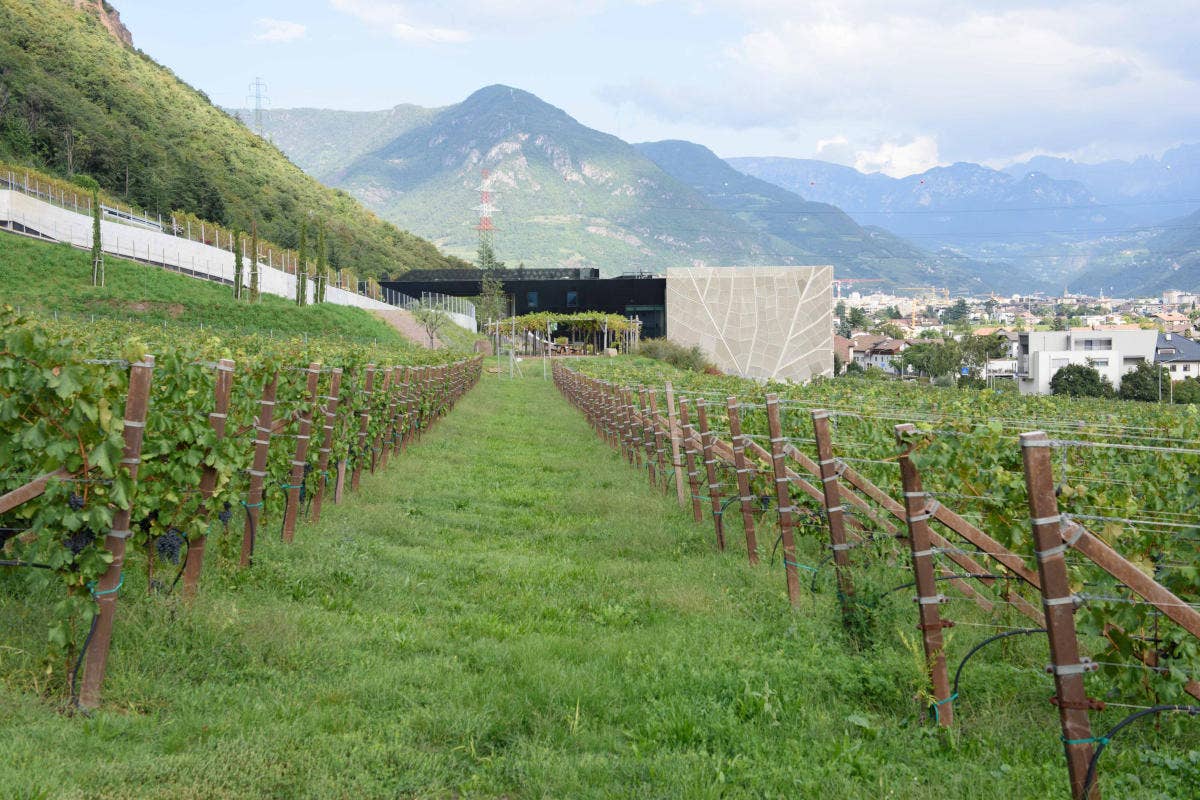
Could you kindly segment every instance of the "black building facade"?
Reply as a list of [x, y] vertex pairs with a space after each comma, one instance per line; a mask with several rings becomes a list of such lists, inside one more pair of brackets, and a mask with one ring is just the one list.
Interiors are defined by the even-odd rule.
[[[504, 270], [500, 275], [505, 293], [509, 296], [511, 312], [517, 315], [538, 312], [572, 313], [594, 311], [641, 318], [643, 339], [666, 337], [665, 291], [667, 279], [659, 277], [626, 276], [604, 279], [593, 269], [562, 269], [558, 270]], [[460, 297], [476, 297], [482, 293], [482, 272], [470, 270], [422, 270], [406, 273], [403, 280], [381, 281], [381, 287], [419, 298], [425, 291]]]

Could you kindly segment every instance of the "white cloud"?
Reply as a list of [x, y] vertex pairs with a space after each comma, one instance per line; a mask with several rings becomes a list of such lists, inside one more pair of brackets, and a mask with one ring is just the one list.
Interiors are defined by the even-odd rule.
[[284, 43], [299, 40], [305, 37], [307, 30], [305, 25], [290, 21], [267, 18], [259, 18], [255, 24], [259, 31], [252, 37], [257, 41], [273, 43]]
[[549, 24], [576, 19], [602, 12], [609, 0], [576, 0], [570, 3], [559, 0], [468, 0], [464, 2], [445, 3], [438, 0], [329, 0], [333, 8], [386, 31], [389, 35], [406, 42], [441, 44], [467, 42], [487, 32], [520, 33]]
[[[845, 163], [877, 164], [882, 171], [901, 170], [918, 163], [937, 163], [944, 154], [969, 159], [1002, 158], [1026, 151], [1124, 151], [1132, 141], [1144, 149], [1190, 137], [1200, 121], [1200, 61], [1187, 57], [1200, 22], [1170, 0], [1146, 0], [1154, 9], [1118, 0], [909, 0], [901, 5], [890, 0], [697, 0], [705, 10], [743, 21], [713, 60], [711, 72], [682, 85], [644, 80], [604, 88], [600, 96], [610, 102], [630, 102], [660, 119], [734, 129], [786, 130], [800, 141], [815, 142]], [[848, 142], [817, 142], [831, 130], [841, 131]], [[849, 142], [875, 143], [857, 146], [850, 163]]]
[[855, 154], [854, 167], [863, 173], [880, 172], [893, 177], [903, 177], [922, 172], [943, 164], [939, 157], [938, 141], [930, 136], [918, 136], [903, 145], [893, 141], [884, 142], [872, 150], [858, 150]]

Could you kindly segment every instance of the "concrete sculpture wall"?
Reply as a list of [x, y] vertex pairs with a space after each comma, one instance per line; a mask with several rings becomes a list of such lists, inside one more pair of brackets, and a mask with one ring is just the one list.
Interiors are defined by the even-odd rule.
[[698, 345], [728, 374], [759, 379], [784, 379], [801, 382], [820, 375], [833, 374], [832, 289], [832, 266], [803, 267], [785, 266], [779, 267], [705, 267], [667, 269], [666, 296], [667, 330], [670, 339], [684, 345]]

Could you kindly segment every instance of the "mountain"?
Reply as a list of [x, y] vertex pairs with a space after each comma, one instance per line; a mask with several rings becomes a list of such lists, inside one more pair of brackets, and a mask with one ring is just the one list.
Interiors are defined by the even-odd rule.
[[[596, 266], [608, 275], [638, 270], [657, 271], [679, 264], [834, 264], [840, 276], [881, 277], [892, 286], [951, 282], [959, 288], [979, 283], [963, 269], [942, 280], [937, 273], [953, 261], [935, 258], [883, 231], [864, 229], [835, 208], [807, 201], [734, 171], [701, 146], [688, 145], [704, 164], [695, 168], [741, 182], [748, 209], [739, 208], [653, 146], [634, 147], [615, 137], [583, 126], [565, 112], [522, 90], [490, 85], [456, 105], [436, 110], [415, 110], [409, 105], [394, 123], [381, 122], [390, 112], [338, 112], [306, 109], [266, 113], [263, 127], [303, 169], [353, 194], [386, 218], [402, 220], [452, 253], [468, 256], [475, 251], [481, 186], [493, 193], [496, 250], [511, 265], [522, 263], [529, 267]], [[379, 147], [389, 123], [403, 130]], [[774, 211], [743, 213], [764, 200]]]
[[686, 141], [662, 141], [635, 146], [667, 173], [699, 192], [709, 203], [770, 237], [777, 249], [792, 249], [816, 262], [829, 261], [846, 267], [838, 273], [845, 276], [882, 278], [893, 287], [932, 284], [981, 289], [985, 285], [973, 271], [981, 267], [952, 254], [930, 254], [882, 228], [863, 228], [835, 205], [805, 200], [801, 195], [735, 170], [706, 147]]
[[284, 246], [295, 246], [303, 219], [323, 219], [328, 232], [332, 262], [368, 276], [418, 267], [435, 268], [461, 264], [439, 252], [432, 244], [379, 219], [347, 195], [324, 186], [297, 168], [279, 151], [132, 45], [132, 38], [107, 0], [4, 0], [0, 5], [0, 159], [62, 174], [87, 173], [109, 191], [153, 212], [183, 211], [247, 230], [255, 220], [263, 237]]
[[1037, 171], [1018, 176], [964, 161], [903, 178], [893, 178], [879, 173], [863, 174], [849, 167], [808, 159], [772, 158], [729, 158], [732, 167], [812, 199], [837, 205], [861, 223], [879, 225], [902, 236], [910, 236], [975, 252], [982, 243], [1024, 237], [1073, 235], [1077, 240], [1130, 225], [1127, 218], [1101, 206], [1087, 186], [1075, 180], [1058, 180]]
[[1149, 225], [1189, 214], [1196, 210], [1200, 196], [1200, 144], [1187, 144], [1169, 150], [1160, 157], [1144, 156], [1131, 161], [1113, 160], [1092, 164], [1057, 157], [1041, 156], [1006, 167], [1005, 172], [1019, 178], [1031, 172], [1039, 172], [1057, 180], [1077, 181], [1087, 186], [1100, 202], [1120, 207], [1132, 224]]
[[[279, 110], [269, 109], [261, 111], [264, 136], [286, 153], [291, 160], [315, 178], [324, 181], [360, 156], [384, 146], [397, 137], [419, 125], [428, 123], [440, 110], [405, 104], [384, 111], [354, 112], [307, 108]], [[254, 110], [237, 108], [233, 114], [253, 126]]]
[[358, 158], [329, 179], [389, 219], [405, 219], [418, 231], [451, 252], [468, 255], [476, 250], [480, 186], [487, 186], [493, 194], [496, 250], [502, 259], [530, 267], [595, 266], [610, 274], [698, 263], [747, 264], [778, 260], [762, 237], [749, 226], [718, 213], [695, 192], [667, 175], [630, 145], [617, 138], [583, 126], [561, 110], [528, 93], [505, 86], [489, 86], [435, 115], [426, 123], [405, 132], [381, 148]]

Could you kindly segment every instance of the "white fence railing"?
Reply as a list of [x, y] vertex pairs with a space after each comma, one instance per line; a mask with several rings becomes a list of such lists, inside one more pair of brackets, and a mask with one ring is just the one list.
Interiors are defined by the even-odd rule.
[[403, 302], [396, 304], [410, 311], [420, 307], [432, 308], [443, 312], [457, 325], [472, 332], [477, 331], [476, 309], [474, 304], [464, 298], [452, 296], [431, 292], [423, 292], [420, 300], [411, 297], [400, 293], [394, 293], [403, 298]]

